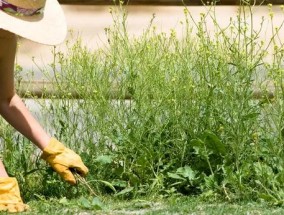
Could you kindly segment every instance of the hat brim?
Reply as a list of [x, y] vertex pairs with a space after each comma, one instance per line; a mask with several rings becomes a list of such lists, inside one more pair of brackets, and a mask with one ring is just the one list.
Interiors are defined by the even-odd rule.
[[9, 31], [27, 39], [43, 44], [50, 45], [57, 45], [63, 42], [66, 36], [67, 32], [67, 27], [65, 17], [62, 9], [57, 0], [47, 0], [46, 3], [43, 14], [30, 16], [20, 16], [12, 15], [0, 10], [0, 28]]

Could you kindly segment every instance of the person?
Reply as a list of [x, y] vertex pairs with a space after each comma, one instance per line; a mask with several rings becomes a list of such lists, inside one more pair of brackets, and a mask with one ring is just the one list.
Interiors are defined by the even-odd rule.
[[[77, 183], [73, 173], [74, 170], [85, 177], [89, 170], [84, 164], [80, 156], [53, 137], [49, 135], [32, 115], [26, 107], [20, 97], [16, 94], [14, 86], [14, 66], [17, 44], [17, 37], [20, 36], [39, 43], [49, 45], [56, 45], [63, 42], [67, 33], [67, 27], [63, 11], [57, 0], [0, 0], [0, 113], [3, 118], [18, 131], [38, 147], [42, 152], [41, 158], [45, 160], [65, 181], [73, 185]], [[21, 212], [29, 209], [29, 206], [23, 203], [16, 178], [8, 176], [2, 161], [0, 161], [0, 211], [17, 212]]]

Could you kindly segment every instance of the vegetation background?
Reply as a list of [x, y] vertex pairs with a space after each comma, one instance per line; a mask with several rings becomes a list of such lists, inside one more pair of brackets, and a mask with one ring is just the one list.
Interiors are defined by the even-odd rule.
[[[127, 11], [121, 6], [110, 10], [113, 20], [113, 25], [105, 29], [109, 44], [99, 50], [93, 51], [84, 46], [80, 38], [66, 42], [68, 53], [63, 53], [54, 49], [54, 62], [40, 70], [54, 82], [55, 95], [49, 99], [34, 98], [45, 118], [41, 121], [47, 129], [59, 139], [80, 154], [90, 170], [88, 177], [73, 188], [63, 182], [40, 158], [40, 153], [25, 139], [5, 123], [1, 122], [2, 155], [10, 175], [18, 178], [25, 202], [39, 201], [59, 204], [70, 208], [74, 204], [85, 210], [108, 210], [103, 202], [127, 201], [136, 202], [137, 208], [157, 207], [152, 202], [158, 200], [172, 206], [183, 196], [185, 204], [191, 203], [191, 208], [195, 208], [193, 197], [208, 204], [215, 201], [232, 203], [245, 202], [261, 202], [269, 206], [283, 206], [283, 184], [284, 177], [283, 166], [283, 60], [284, 52], [282, 38], [280, 34], [284, 20], [278, 25], [274, 25], [274, 12], [271, 5], [267, 5], [267, 13], [256, 30], [253, 25], [253, 6], [240, 5], [237, 17], [232, 17], [228, 26], [222, 28], [216, 20], [215, 6], [207, 5], [207, 13], [202, 13], [198, 19], [193, 18], [189, 10], [184, 7], [184, 19], [180, 23], [183, 27], [183, 38], [178, 38], [174, 29], [168, 34], [157, 31], [157, 27], [153, 24], [154, 16], [142, 35], [138, 37], [129, 34], [127, 30]], [[271, 38], [264, 41], [259, 36], [264, 32], [270, 31]], [[209, 31], [207, 25], [209, 21], [214, 23], [214, 29]], [[48, 71], [52, 67], [55, 76], [50, 77]], [[48, 206], [41, 206], [35, 210], [48, 210]], [[189, 207], [179, 207], [182, 212], [188, 212]], [[270, 29], [263, 28], [265, 22], [269, 23]], [[211, 205], [209, 210], [212, 215], [212, 207], [219, 207]], [[21, 73], [20, 64], [16, 72]], [[283, 13], [284, 7], [278, 6]]]

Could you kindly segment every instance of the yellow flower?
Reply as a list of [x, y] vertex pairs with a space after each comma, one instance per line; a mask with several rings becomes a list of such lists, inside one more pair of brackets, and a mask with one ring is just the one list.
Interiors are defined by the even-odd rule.
[[252, 138], [255, 140], [257, 140], [259, 135], [258, 134], [257, 132], [256, 132], [252, 134]]
[[220, 126], [218, 130], [219, 132], [223, 132], [224, 131], [224, 127], [222, 126]]

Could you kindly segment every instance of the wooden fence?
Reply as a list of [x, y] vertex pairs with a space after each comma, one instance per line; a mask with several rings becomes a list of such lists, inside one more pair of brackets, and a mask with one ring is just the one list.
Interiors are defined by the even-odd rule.
[[[46, 98], [44, 99], [53, 98], [59, 98], [82, 99], [81, 95], [77, 92], [72, 89], [68, 92], [68, 95], [64, 94], [63, 93], [56, 90], [56, 84], [48, 81], [23, 81], [19, 84], [18, 82], [16, 85], [17, 92], [21, 97], [26, 98]], [[267, 81], [263, 83], [261, 87], [253, 86], [253, 90], [252, 97], [254, 99], [267, 99], [269, 100], [274, 98], [274, 86], [272, 82]], [[110, 99], [116, 99], [118, 98], [119, 91], [116, 86], [113, 86], [107, 96]], [[131, 99], [131, 95], [129, 92], [125, 92], [124, 99]], [[122, 96], [119, 96], [120, 100]]]

